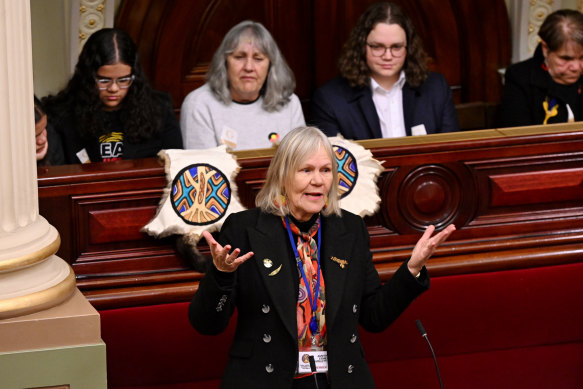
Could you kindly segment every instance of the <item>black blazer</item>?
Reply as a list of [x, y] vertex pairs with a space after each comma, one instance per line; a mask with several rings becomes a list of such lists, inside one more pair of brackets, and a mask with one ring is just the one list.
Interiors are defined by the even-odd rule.
[[[291, 388], [298, 358], [296, 310], [298, 290], [298, 273], [288, 236], [280, 217], [264, 213], [256, 208], [229, 216], [223, 226], [220, 236], [221, 244], [229, 243], [234, 248], [239, 247], [243, 253], [253, 250], [254, 256], [232, 273], [221, 273], [213, 267], [202, 280], [189, 308], [189, 318], [195, 329], [204, 334], [218, 334], [226, 328], [233, 313], [237, 309], [237, 327], [221, 388]], [[359, 324], [369, 331], [381, 331], [394, 321], [415, 298], [430, 286], [425, 268], [419, 280], [413, 277], [404, 263], [386, 284], [382, 285], [373, 264], [369, 246], [369, 237], [364, 222], [359, 216], [343, 211], [342, 216], [322, 217], [322, 243], [321, 264], [326, 287], [327, 348], [329, 361], [329, 380], [332, 388], [374, 388], [373, 378], [366, 362], [358, 334]], [[332, 257], [348, 261], [343, 268]], [[270, 259], [273, 265], [266, 268], [264, 259]]]
[[[378, 138], [382, 138], [380, 123], [372, 97], [372, 91], [370, 87], [351, 87], [346, 79], [341, 76], [333, 79], [318, 89], [313, 96], [310, 123], [319, 128], [329, 136], [335, 136], [339, 133], [345, 138], [354, 140]], [[411, 127], [423, 124], [428, 134], [458, 131], [459, 127], [458, 119], [453, 102], [451, 89], [442, 75], [438, 73], [430, 73], [428, 77], [419, 87], [413, 88], [407, 82], [403, 87], [403, 107], [406, 135], [412, 135]]]

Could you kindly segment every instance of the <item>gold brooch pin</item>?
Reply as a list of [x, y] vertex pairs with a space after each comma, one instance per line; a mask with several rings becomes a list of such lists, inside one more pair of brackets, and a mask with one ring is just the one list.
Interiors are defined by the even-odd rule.
[[269, 274], [268, 276], [274, 276], [278, 274], [282, 267], [282, 264], [280, 264], [280, 266], [276, 269], [270, 273]]
[[269, 268], [271, 268], [273, 264], [273, 262], [269, 259], [267, 258], [263, 260], [264, 267]]
[[338, 263], [341, 268], [344, 269], [344, 267], [349, 263], [345, 260], [343, 260], [333, 256], [332, 255], [331, 260], [334, 262]]

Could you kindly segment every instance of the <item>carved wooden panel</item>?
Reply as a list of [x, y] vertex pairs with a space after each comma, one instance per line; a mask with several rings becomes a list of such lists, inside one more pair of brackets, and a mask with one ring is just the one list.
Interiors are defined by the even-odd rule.
[[583, 198], [583, 169], [579, 168], [559, 170], [549, 170], [534, 172], [526, 172], [522, 173], [493, 175], [490, 177], [492, 190], [492, 197], [490, 205], [494, 207], [509, 206], [521, 204], [538, 204], [552, 202], [563, 202], [578, 201]]
[[[484, 131], [485, 136], [474, 132], [470, 140], [464, 133], [359, 142], [370, 149], [386, 169], [378, 180], [381, 202], [379, 212], [365, 219], [370, 234], [373, 259], [382, 279], [390, 277], [400, 263], [409, 256], [414, 244], [429, 223], [440, 228], [455, 222], [457, 230], [448, 242], [439, 248], [428, 266], [433, 276], [490, 271], [583, 261], [583, 132], [572, 125], [564, 125], [566, 132], [534, 134], [517, 129]], [[189, 300], [202, 274], [193, 271], [175, 252], [172, 238], [158, 240], [141, 233], [140, 229], [154, 214], [166, 183], [163, 167], [154, 159], [97, 164], [60, 166], [39, 168], [39, 212], [61, 232], [62, 244], [59, 255], [72, 264], [77, 276], [79, 287], [92, 303], [102, 308]], [[238, 152], [241, 169], [236, 179], [239, 197], [244, 206], [253, 207], [256, 194], [263, 183], [272, 150]], [[208, 255], [208, 248], [201, 243], [200, 250]]]

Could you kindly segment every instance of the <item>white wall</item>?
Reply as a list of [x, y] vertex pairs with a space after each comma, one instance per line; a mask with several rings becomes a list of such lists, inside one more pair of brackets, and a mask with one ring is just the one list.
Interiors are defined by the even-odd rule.
[[[71, 26], [71, 21], [82, 23], [79, 16], [79, 3], [83, 4], [84, 0], [30, 0], [33, 65], [34, 91], [38, 97], [56, 93], [65, 86], [70, 76], [77, 57], [78, 53], [69, 54], [72, 46], [77, 47], [80, 40], [78, 31], [80, 30], [79, 25]], [[105, 26], [109, 27], [113, 26], [114, 14], [123, 0], [105, 0], [106, 5], [113, 4], [113, 9], [107, 9], [106, 22]], [[97, 3], [92, 0], [84, 2], [93, 5]], [[74, 44], [71, 46], [71, 39], [75, 39]]]
[[33, 77], [35, 94], [40, 97], [57, 92], [64, 86], [69, 77], [67, 49], [69, 45], [68, 37], [69, 25], [68, 11], [70, 7], [70, 0], [30, 0], [31, 12], [32, 47], [33, 55]]

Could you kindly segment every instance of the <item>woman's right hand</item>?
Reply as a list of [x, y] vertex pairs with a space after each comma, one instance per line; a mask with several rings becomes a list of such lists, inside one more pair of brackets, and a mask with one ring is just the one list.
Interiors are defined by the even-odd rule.
[[233, 248], [229, 245], [221, 246], [208, 231], [204, 231], [202, 234], [210, 248], [214, 265], [219, 271], [226, 272], [233, 272], [243, 263], [253, 256], [254, 252], [249, 252], [239, 257], [240, 252], [239, 248], [234, 249], [229, 255], [229, 251]]

